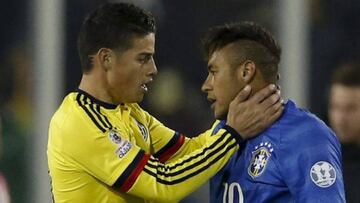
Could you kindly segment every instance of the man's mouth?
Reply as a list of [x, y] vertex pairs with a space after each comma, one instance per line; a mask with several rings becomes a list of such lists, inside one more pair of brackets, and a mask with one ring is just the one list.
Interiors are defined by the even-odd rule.
[[153, 78], [148, 78], [148, 80], [146, 80], [142, 85], [141, 83], [141, 87], [145, 93], [148, 92], [149, 89], [148, 86], [153, 80]]
[[144, 92], [148, 92], [148, 86], [147, 88], [146, 84], [142, 84], [141, 87], [142, 88]]
[[211, 104], [211, 108], [214, 108], [216, 100], [217, 99], [208, 98], [207, 99]]

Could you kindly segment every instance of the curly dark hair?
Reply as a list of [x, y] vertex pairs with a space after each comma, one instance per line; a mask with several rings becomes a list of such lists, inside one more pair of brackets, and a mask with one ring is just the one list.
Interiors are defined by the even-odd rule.
[[89, 14], [84, 20], [79, 33], [77, 45], [83, 72], [87, 72], [91, 70], [92, 66], [89, 56], [96, 53], [101, 48], [106, 48], [115, 49], [119, 51], [123, 51], [131, 48], [133, 36], [140, 37], [151, 33], [155, 33], [155, 20], [152, 14], [140, 8], [128, 3], [105, 3]]
[[262, 73], [265, 79], [270, 82], [275, 82], [277, 79], [278, 65], [280, 61], [281, 49], [270, 32], [260, 25], [253, 22], [243, 21], [245, 22], [230, 23], [210, 28], [202, 40], [205, 61], [208, 61], [212, 54], [216, 51], [221, 49], [230, 44], [235, 44], [234, 57], [231, 58], [230, 64], [234, 67], [236, 67], [246, 60], [252, 60], [257, 66]]

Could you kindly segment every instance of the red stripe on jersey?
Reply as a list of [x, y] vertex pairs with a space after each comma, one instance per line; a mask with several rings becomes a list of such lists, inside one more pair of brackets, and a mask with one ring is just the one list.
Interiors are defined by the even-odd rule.
[[182, 146], [185, 140], [185, 136], [181, 134], [179, 139], [178, 140], [176, 144], [175, 144], [168, 150], [164, 153], [160, 155], [159, 160], [160, 162], [165, 163], [172, 155], [176, 153], [178, 149]]
[[130, 189], [141, 172], [146, 164], [150, 157], [150, 154], [145, 154], [140, 161], [137, 166], [132, 172], [129, 177], [125, 180], [124, 184], [121, 186], [120, 191], [122, 192], [126, 192]]

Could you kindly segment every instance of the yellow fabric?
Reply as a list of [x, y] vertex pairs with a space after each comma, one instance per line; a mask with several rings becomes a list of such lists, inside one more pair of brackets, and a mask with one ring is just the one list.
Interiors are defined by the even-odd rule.
[[[174, 131], [163, 125], [136, 104], [128, 104], [120, 105], [113, 109], [106, 108], [86, 95], [76, 92], [68, 95], [54, 115], [50, 123], [47, 155], [50, 175], [52, 182], [52, 191], [56, 203], [83, 203], [158, 202], [176, 202], [188, 195], [195, 190], [223, 167], [230, 157], [239, 148], [235, 140], [226, 130], [222, 129], [216, 134], [211, 136], [210, 130], [193, 139], [187, 139], [178, 151], [166, 163], [162, 163], [152, 155], [148, 161], [145, 154], [155, 154], [165, 147], [175, 135]], [[135, 177], [126, 192], [121, 192], [116, 186], [123, 188], [129, 176]], [[139, 170], [139, 176], [133, 176], [132, 172]], [[144, 161], [145, 166], [141, 167], [140, 160]]]

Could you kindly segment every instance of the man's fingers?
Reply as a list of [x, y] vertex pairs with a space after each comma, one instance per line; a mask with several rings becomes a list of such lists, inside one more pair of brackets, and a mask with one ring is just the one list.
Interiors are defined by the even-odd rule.
[[271, 106], [267, 109], [265, 110], [265, 114], [273, 115], [274, 114], [278, 112], [283, 106], [283, 103], [282, 105], [281, 100], [278, 101], [278, 102]]
[[249, 98], [251, 91], [251, 87], [250, 85], [246, 85], [237, 95], [234, 99], [233, 101], [238, 102], [236, 103], [244, 101]]
[[266, 87], [255, 93], [249, 100], [252, 100], [254, 102], [259, 103], [263, 101], [264, 99], [268, 97], [276, 91], [276, 86], [273, 84], [271, 84]]
[[271, 116], [269, 118], [268, 122], [271, 123], [275, 122], [282, 114], [284, 110], [284, 106], [282, 104], [278, 105], [280, 104], [277, 104], [272, 107], [270, 108], [273, 108], [269, 110], [274, 112], [270, 114]]
[[277, 93], [275, 93], [270, 96], [266, 98], [261, 103], [262, 105], [265, 110], [269, 108], [276, 103], [282, 103], [280, 102], [281, 100], [280, 94], [279, 96]]

